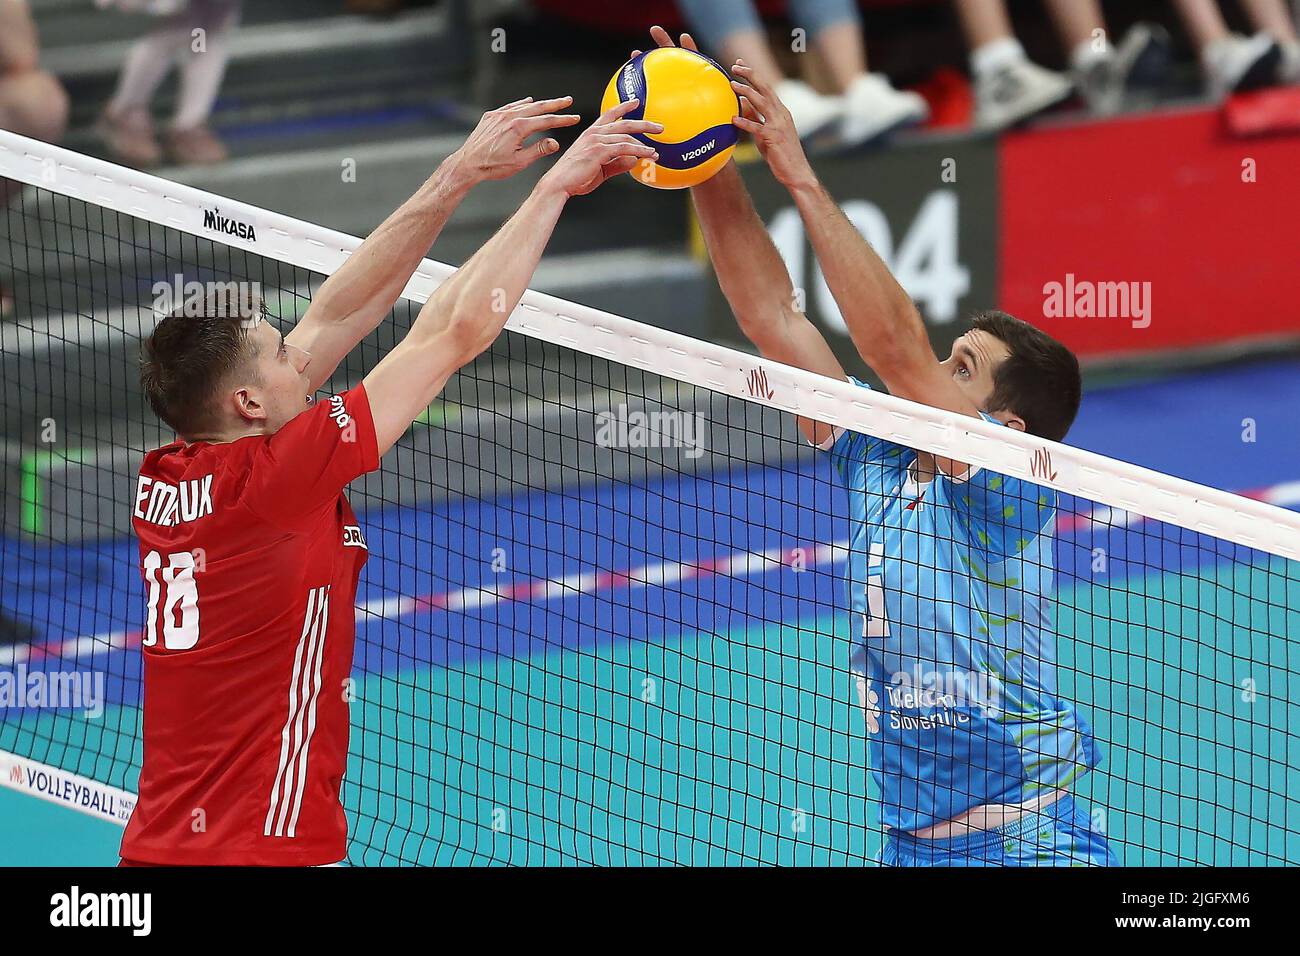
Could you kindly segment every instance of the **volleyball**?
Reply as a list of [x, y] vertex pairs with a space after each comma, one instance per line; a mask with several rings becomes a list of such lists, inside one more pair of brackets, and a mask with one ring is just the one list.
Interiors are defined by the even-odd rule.
[[638, 181], [658, 189], [683, 189], [702, 183], [724, 166], [737, 143], [738, 131], [731, 119], [740, 113], [739, 99], [731, 87], [729, 75], [713, 60], [688, 49], [665, 47], [639, 54], [618, 69], [607, 85], [601, 105], [602, 113], [618, 103], [637, 98], [641, 103], [627, 118], [655, 121], [664, 127], [662, 134], [637, 134], [637, 138], [655, 148], [660, 156], [656, 162], [642, 161], [630, 172]]

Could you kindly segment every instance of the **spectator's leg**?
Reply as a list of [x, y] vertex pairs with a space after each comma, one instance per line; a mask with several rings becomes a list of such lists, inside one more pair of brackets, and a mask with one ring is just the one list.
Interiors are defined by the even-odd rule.
[[728, 67], [740, 58], [775, 85], [778, 96], [790, 111], [798, 134], [803, 138], [811, 137], [840, 121], [844, 107], [839, 97], [824, 96], [801, 80], [786, 78], [771, 51], [765, 32], [750, 0], [677, 0], [694, 33], [702, 39], [706, 48], [715, 51], [722, 63]]
[[1162, 84], [1168, 67], [1170, 42], [1167, 31], [1162, 26], [1145, 23], [1134, 24], [1120, 43], [1114, 43], [1107, 33], [1100, 0], [1044, 0], [1069, 53], [1071, 69], [1076, 88], [1094, 111], [1103, 115], [1119, 111], [1130, 86], [1150, 89]]
[[26, 0], [0, 0], [0, 127], [27, 136], [49, 142], [58, 141], [66, 129], [68, 113], [68, 100], [66, 92], [55, 77], [39, 69], [39, 40]]
[[969, 49], [973, 52], [994, 43], [1004, 43], [1008, 40], [1014, 41], [1014, 34], [1004, 0], [957, 0], [956, 5], [959, 18]]
[[845, 93], [855, 80], [867, 72], [867, 59], [860, 17], [853, 0], [792, 0], [790, 7], [793, 23], [805, 30], [825, 62], [837, 89]]
[[148, 106], [159, 86], [180, 53], [189, 44], [192, 22], [187, 11], [166, 19], [154, 30], [136, 42], [128, 52], [115, 92], [108, 106], [111, 114], [121, 114]]
[[193, 7], [198, 28], [204, 30], [204, 44], [201, 50], [190, 49], [181, 61], [181, 79], [175, 119], [167, 137], [169, 150], [175, 160], [181, 164], [213, 163], [225, 160], [228, 154], [225, 147], [207, 125], [224, 77], [230, 51], [230, 37], [237, 25], [241, 11], [240, 0], [194, 0]]
[[1282, 54], [1276, 40], [1266, 32], [1260, 32], [1249, 38], [1231, 33], [1215, 0], [1174, 0], [1174, 4], [1199, 53], [1208, 91], [1213, 99], [1221, 99], [1232, 93], [1257, 88], [1275, 81]]
[[1279, 67], [1279, 78], [1286, 83], [1300, 82], [1300, 39], [1290, 13], [1283, 0], [1240, 0], [1255, 28], [1272, 36], [1280, 46], [1282, 55]]
[[850, 0], [792, 0], [791, 11], [795, 23], [806, 29], [826, 65], [836, 86], [843, 94], [843, 118], [840, 137], [847, 144], [854, 145], [873, 140], [901, 127], [923, 122], [929, 115], [928, 106], [919, 94], [897, 91], [884, 75], [869, 73], [862, 26], [856, 7]]
[[750, 0], [678, 0], [678, 6], [689, 23], [692, 33], [728, 67], [738, 59], [743, 59], [759, 74], [775, 84], [785, 78], [784, 74], [772, 54], [761, 22]]
[[1210, 44], [1228, 38], [1230, 33], [1216, 0], [1172, 0], [1194, 45], [1198, 50], [1202, 50]]
[[[1099, 0], [1045, 0], [1046, 5], [1066, 48], [1073, 59], [1087, 48], [1091, 52], [1100, 47], [1110, 46], [1105, 33], [1105, 24]], [[1094, 31], [1101, 31], [1099, 43]]]
[[1076, 89], [1095, 113], [1108, 114], [1118, 111], [1122, 103], [1124, 83], [1114, 47], [1106, 33], [1105, 23], [1099, 0], [1044, 0], [1068, 53], [1071, 74]]
[[60, 82], [52, 75], [39, 69], [17, 73], [7, 73], [0, 77], [0, 128], [48, 142], [57, 142], [66, 130], [69, 107], [68, 97]]
[[161, 152], [154, 129], [149, 105], [160, 84], [181, 52], [188, 48], [193, 21], [187, 9], [166, 18], [151, 32], [136, 42], [127, 54], [115, 93], [100, 118], [97, 128], [109, 150], [118, 161], [137, 166], [152, 166], [161, 161]]
[[[25, 0], [0, 0], [0, 128], [49, 142], [57, 142], [66, 130], [69, 105], [66, 91], [55, 77], [39, 69], [39, 45], [36, 30]], [[0, 206], [6, 203], [22, 188], [20, 183], [0, 178]], [[4, 304], [0, 301], [0, 313], [4, 312]], [[7, 295], [0, 289], [0, 300]]]
[[36, 69], [39, 57], [39, 47], [35, 25], [30, 15], [27, 0], [0, 0], [0, 73], [18, 73]]
[[969, 47], [976, 94], [975, 125], [987, 129], [1000, 129], [1013, 125], [1070, 97], [1074, 87], [1064, 76], [1040, 67], [1029, 61], [1022, 46], [1014, 36], [1004, 0], [955, 0], [959, 16]]
[[1300, 43], [1295, 26], [1282, 0], [1239, 0], [1255, 28], [1267, 32], [1280, 42]]

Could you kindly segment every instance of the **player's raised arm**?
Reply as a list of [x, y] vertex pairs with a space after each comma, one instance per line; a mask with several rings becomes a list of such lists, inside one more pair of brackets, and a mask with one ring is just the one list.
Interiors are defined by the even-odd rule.
[[460, 149], [447, 158], [417, 192], [375, 229], [343, 266], [322, 285], [304, 317], [286, 337], [287, 344], [310, 354], [306, 370], [313, 392], [331, 376], [341, 360], [385, 318], [445, 224], [473, 186], [484, 181], [508, 177], [558, 149], [558, 143], [547, 136], [525, 145], [531, 135], [578, 123], [578, 115], [555, 112], [569, 107], [572, 97], [535, 101], [530, 97], [485, 113]]
[[797, 205], [826, 280], [845, 321], [858, 352], [894, 395], [975, 417], [980, 412], [942, 368], [932, 350], [923, 321], [910, 297], [819, 181], [799, 143], [790, 114], [767, 83], [741, 62], [732, 69], [743, 80], [732, 85], [742, 97], [745, 115], [735, 124], [753, 135], [774, 176], [789, 190]]
[[622, 118], [639, 104], [633, 100], [612, 107], [587, 129], [542, 179], [517, 211], [494, 236], [429, 298], [405, 337], [364, 380], [374, 420], [379, 454], [383, 454], [439, 393], [452, 373], [478, 356], [496, 339], [527, 287], [564, 206], [570, 198], [591, 192], [608, 178], [631, 170], [639, 160], [657, 158], [657, 153], [630, 134], [662, 131], [660, 124]]
[[[729, 161], [716, 175], [692, 189], [692, 196], [708, 251], [720, 286], [743, 332], [764, 357], [842, 380], [846, 372], [819, 329], [795, 306], [795, 290], [785, 264], [756, 210], [734, 163]], [[800, 417], [799, 426], [808, 440], [817, 445], [828, 439], [832, 431], [829, 425]]]
[[[841, 379], [846, 373], [820, 331], [795, 307], [795, 291], [786, 266], [757, 212], [733, 162], [728, 162], [717, 174], [691, 189], [692, 198], [718, 281], [742, 331], [764, 357]], [[820, 443], [831, 435], [831, 426], [801, 418], [798, 425], [811, 442]], [[659, 47], [673, 47], [674, 41], [662, 27], [653, 26], [650, 34]], [[690, 34], [681, 34], [681, 46], [699, 52]]]

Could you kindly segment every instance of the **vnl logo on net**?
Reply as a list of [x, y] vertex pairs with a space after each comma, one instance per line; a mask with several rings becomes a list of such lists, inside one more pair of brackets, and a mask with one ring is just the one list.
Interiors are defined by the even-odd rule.
[[686, 458], [697, 459], [703, 454], [706, 425], [703, 414], [698, 412], [672, 411], [648, 412], [636, 409], [631, 409], [624, 403], [596, 414], [596, 445], [602, 448], [682, 448]]
[[80, 710], [86, 718], [97, 719], [104, 713], [105, 675], [103, 671], [56, 671], [28, 670], [27, 665], [20, 663], [12, 670], [0, 670], [0, 709], [17, 708]]

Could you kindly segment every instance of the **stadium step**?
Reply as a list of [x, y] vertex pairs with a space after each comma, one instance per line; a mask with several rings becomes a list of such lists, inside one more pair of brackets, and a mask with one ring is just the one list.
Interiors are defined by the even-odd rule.
[[[41, 241], [30, 241], [30, 258], [6, 281], [13, 289], [19, 318], [38, 318], [59, 310], [87, 316], [128, 303], [152, 301], [151, 287], [158, 281], [172, 282], [180, 261], [187, 264], [185, 279], [254, 278], [241, 255], [218, 262], [205, 262], [200, 252], [208, 243], [183, 239], [185, 251], [160, 248], [144, 224], [116, 216], [87, 218], [88, 209], [52, 194], [29, 189], [10, 209], [10, 229], [41, 229]], [[355, 145], [347, 148], [325, 147], [234, 160], [219, 167], [163, 169], [161, 177], [363, 237], [409, 196], [463, 139], [459, 134]], [[548, 248], [552, 256], [597, 255], [591, 262], [618, 262], [629, 280], [649, 290], [644, 303], [624, 299], [622, 308], [650, 321], [655, 314], [678, 320], [652, 285], [664, 263], [679, 263], [688, 229], [686, 196], [650, 190], [625, 177], [569, 205]], [[436, 259], [458, 265], [482, 245], [516, 209], [543, 170], [536, 167], [507, 180], [484, 184], [471, 192], [430, 251]], [[92, 249], [95, 253], [81, 263], [85, 275], [67, 276], [60, 249]], [[590, 286], [581, 269], [564, 286], [579, 292]], [[123, 274], [132, 276], [140, 285], [123, 288]], [[355, 171], [355, 181], [344, 181], [344, 166]], [[560, 268], [543, 265], [543, 274], [556, 275]], [[609, 307], [616, 303], [604, 299], [590, 303]]]
[[[742, 415], [718, 414], [717, 397], [686, 385], [512, 334], [500, 337], [486, 355], [451, 380], [437, 402], [414, 424], [381, 471], [358, 482], [353, 497], [358, 508], [398, 501], [414, 504], [462, 495], [502, 494], [557, 487], [597, 472], [615, 480], [715, 467], [713, 450], [693, 460], [676, 449], [646, 452], [601, 449], [574, 416], [623, 406], [653, 410], [661, 402], [678, 411], [700, 411], [711, 423], [709, 449], [748, 448], [751, 455], [781, 454], [781, 439], [755, 437], [764, 431]], [[50, 543], [128, 534], [130, 510], [117, 505], [130, 499], [142, 450], [168, 443], [174, 436], [147, 408], [133, 373], [139, 333], [147, 332], [149, 321], [120, 311], [113, 316], [58, 321], [51, 334], [0, 325], [4, 383], [38, 383], [19, 394], [10, 390], [5, 401], [4, 443], [0, 443], [0, 507], [5, 525]], [[701, 265], [688, 257], [660, 257], [635, 283], [625, 279], [628, 253], [613, 252], [558, 260], [539, 273], [535, 288], [599, 304], [658, 303], [675, 318], [665, 315], [662, 323], [698, 336], [690, 321], [703, 315]], [[340, 391], [357, 382], [402, 331], [390, 322], [367, 339], [342, 366], [325, 391]], [[414, 485], [398, 476], [397, 461], [411, 453], [427, 456], [434, 471]], [[780, 435], [779, 413], [767, 409], [767, 434]], [[486, 471], [492, 475], [493, 489], [465, 483]], [[585, 276], [582, 290], [568, 286], [575, 274]]]
[[[468, 15], [460, 4], [442, 3], [382, 19], [320, 11], [320, 5], [302, 0], [263, 0], [247, 6], [213, 123], [236, 157], [219, 168], [161, 168], [160, 176], [356, 235], [365, 235], [409, 195], [463, 139], [480, 111], [468, 103], [474, 93], [493, 103], [530, 93], [580, 93], [575, 109], [591, 114], [603, 83], [603, 66], [526, 56], [505, 77], [490, 59], [472, 81], [473, 52], [457, 22]], [[42, 38], [44, 64], [68, 84], [74, 106], [72, 126], [61, 145], [91, 155], [105, 155], [93, 121], [110, 95], [126, 50], [153, 22], [151, 17], [85, 11], [86, 0], [38, 0], [34, 8]], [[680, 251], [688, 231], [685, 195], [673, 197], [633, 185], [629, 179], [570, 206], [549, 249], [556, 254], [657, 246]], [[542, 170], [541, 165], [525, 174], [475, 190], [447, 227], [435, 251], [440, 259], [459, 265], [515, 210]], [[172, 77], [154, 108], [161, 122], [169, 113]], [[533, 25], [511, 26], [511, 43], [526, 43]], [[94, 38], [86, 36], [88, 17], [97, 25]], [[345, 166], [355, 168], [356, 181], [345, 181]]]
[[[19, 383], [34, 383], [38, 395], [61, 382], [59, 428], [79, 432], [109, 409], [125, 419], [151, 418], [133, 374], [122, 379], [120, 368], [135, 369], [140, 340], [153, 326], [148, 287], [139, 289], [139, 304], [123, 308], [128, 290], [122, 289], [122, 268], [112, 264], [95, 266], [96, 275], [60, 276], [57, 270], [58, 253], [48, 253], [45, 293], [51, 306], [49, 314], [0, 325], [0, 374], [9, 389], [17, 389]], [[545, 260], [531, 288], [697, 336], [707, 334], [704, 268], [686, 254], [671, 255], [647, 248], [559, 256]], [[399, 304], [396, 319], [379, 328], [341, 368], [329, 386], [339, 390], [359, 380], [405, 328], [415, 308]], [[38, 446], [46, 418], [40, 398], [14, 392], [5, 403], [4, 435], [23, 446]], [[113, 289], [119, 298], [116, 303], [77, 301], [88, 288]], [[263, 293], [273, 305], [279, 304], [286, 326], [296, 317], [286, 314], [294, 301], [292, 295], [280, 300], [276, 290], [264, 288]], [[280, 281], [287, 285], [307, 277], [286, 275]], [[305, 304], [308, 288], [298, 290], [297, 304]], [[155, 275], [162, 276], [167, 263], [158, 261]], [[20, 297], [32, 290], [19, 288]], [[142, 268], [139, 260], [129, 268]], [[117, 287], [108, 284], [115, 275]]]
[[[454, 36], [450, 5], [414, 10], [384, 20], [336, 13], [324, 16], [291, 3], [273, 4], [269, 10], [260, 4], [247, 4], [245, 20], [231, 44], [231, 60], [212, 123], [225, 132], [239, 137], [246, 125], [312, 117], [343, 117], [367, 102], [388, 108], [433, 103], [459, 91], [468, 72], [470, 52]], [[59, 76], [70, 93], [72, 108], [70, 145], [76, 148], [113, 91], [119, 69], [132, 43], [149, 29], [152, 18], [101, 13], [103, 34], [85, 37], [85, 10], [61, 15], [62, 5], [37, 9], [44, 67]], [[175, 84], [174, 75], [167, 79], [153, 107], [160, 118], [169, 115]]]

